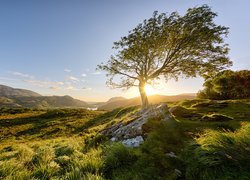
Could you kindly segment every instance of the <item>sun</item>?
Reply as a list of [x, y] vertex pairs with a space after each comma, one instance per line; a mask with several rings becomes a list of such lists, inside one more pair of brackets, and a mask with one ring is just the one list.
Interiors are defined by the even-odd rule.
[[151, 88], [153, 87], [148, 84], [146, 84], [144, 88], [145, 91], [147, 95], [153, 95], [157, 93], [154, 88]]

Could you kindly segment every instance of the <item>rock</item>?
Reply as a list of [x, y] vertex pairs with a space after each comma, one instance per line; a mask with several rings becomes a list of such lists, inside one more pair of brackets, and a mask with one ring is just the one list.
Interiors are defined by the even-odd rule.
[[160, 121], [164, 121], [168, 120], [172, 117], [168, 110], [168, 107], [166, 103], [163, 103], [159, 105], [154, 105], [149, 107], [145, 109], [145, 108], [141, 110], [136, 113], [131, 114], [128, 118], [132, 120], [126, 123], [128, 124], [125, 124], [122, 122], [107, 128], [102, 131], [101, 133], [108, 136], [112, 136], [111, 141], [119, 141], [123, 143], [125, 145], [129, 147], [136, 147], [138, 146], [144, 141], [142, 137], [147, 133], [142, 131], [143, 130], [142, 126], [147, 123], [148, 119], [155, 119]]
[[173, 158], [177, 158], [178, 157], [174, 154], [176, 153], [171, 152], [170, 153], [166, 153], [166, 155]]
[[171, 107], [169, 110], [170, 113], [172, 113], [178, 108], [180, 107], [178, 106], [173, 106], [175, 107]]
[[118, 140], [114, 137], [113, 136], [110, 140], [114, 142], [114, 141]]
[[182, 172], [180, 170], [176, 169], [175, 170], [175, 174], [179, 177], [183, 176], [182, 175]]
[[144, 142], [144, 140], [142, 136], [137, 136], [137, 137], [129, 139], [128, 139], [121, 141], [122, 143], [123, 144], [128, 147], [137, 147]]

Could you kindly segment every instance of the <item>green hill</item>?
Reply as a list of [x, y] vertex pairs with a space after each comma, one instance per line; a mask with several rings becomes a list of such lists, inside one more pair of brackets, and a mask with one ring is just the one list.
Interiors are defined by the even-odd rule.
[[103, 130], [119, 123], [127, 124], [133, 121], [132, 117], [140, 110], [138, 106], [117, 109], [108, 112], [102, 111], [92, 111], [81, 109], [54, 109], [48, 110], [20, 109], [11, 109], [1, 108], [0, 113], [0, 179], [126, 179], [203, 179], [248, 179], [250, 175], [249, 171], [250, 149], [250, 100], [228, 100], [222, 101], [200, 100], [196, 99], [174, 102], [168, 104], [172, 112], [173, 118], [166, 122], [155, 119], [149, 120], [146, 125], [148, 133], [143, 144], [136, 148], [129, 148], [117, 142], [111, 142], [108, 137], [101, 134]]
[[0, 108], [2, 107], [17, 108], [15, 107], [32, 108], [85, 108], [92, 107], [92, 106], [85, 102], [77, 99], [75, 99], [69, 96], [42, 96], [39, 94], [32, 91], [27, 90], [23, 89], [17, 89], [2, 85], [0, 85]]

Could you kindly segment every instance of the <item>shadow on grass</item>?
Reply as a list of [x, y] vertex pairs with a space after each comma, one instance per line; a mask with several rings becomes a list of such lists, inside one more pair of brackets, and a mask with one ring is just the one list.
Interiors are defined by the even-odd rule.
[[[38, 115], [30, 116], [32, 117], [17, 118], [9, 120], [10, 119], [0, 119], [0, 131], [9, 132], [8, 135], [17, 137], [24, 136], [29, 136], [36, 135], [36, 137], [44, 138], [51, 137], [54, 135], [61, 135], [71, 133], [73, 128], [74, 129], [88, 121], [103, 113], [104, 112], [98, 112], [90, 111], [82, 109], [55, 109], [53, 110], [49, 110], [44, 113]], [[1, 137], [5, 139], [8, 137]]]

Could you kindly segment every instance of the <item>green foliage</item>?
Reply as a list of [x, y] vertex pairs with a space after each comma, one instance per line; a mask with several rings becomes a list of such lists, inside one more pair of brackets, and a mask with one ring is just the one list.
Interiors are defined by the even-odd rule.
[[105, 177], [109, 179], [116, 175], [114, 174], [121, 171], [122, 171], [127, 168], [128, 168], [135, 162], [136, 158], [131, 149], [126, 148], [125, 146], [119, 143], [115, 143], [105, 149], [106, 155], [104, 161], [104, 173]]
[[249, 166], [250, 156], [250, 125], [247, 124], [239, 130], [235, 132], [227, 132], [209, 131], [199, 138], [194, 142], [188, 146], [186, 154], [187, 162], [187, 169], [186, 178], [191, 180], [194, 179], [199, 179], [203, 180], [210, 179], [248, 179], [250, 176]]
[[74, 169], [69, 173], [68, 174], [66, 178], [64, 179], [69, 180], [78, 180], [82, 179], [87, 180], [103, 180], [105, 179], [101, 176], [97, 174], [85, 173], [87, 174], [82, 173], [77, 167], [76, 169]]
[[134, 86], [138, 87], [141, 95], [143, 106], [148, 106], [147, 97], [144, 88], [146, 84], [151, 84], [162, 75], [167, 79], [172, 78], [178, 79], [181, 74], [188, 77], [194, 77], [198, 74], [205, 76], [209, 75], [226, 67], [232, 65], [227, 56], [228, 52], [227, 44], [224, 43], [224, 38], [228, 33], [228, 28], [223, 26], [218, 25], [213, 21], [217, 14], [213, 12], [206, 4], [202, 6], [191, 8], [187, 10], [186, 14], [182, 16], [176, 12], [169, 14], [154, 12], [153, 17], [145, 20], [131, 31], [127, 36], [121, 38], [121, 40], [114, 43], [114, 47], [117, 51], [115, 55], [111, 56], [110, 60], [105, 64], [98, 65], [98, 69], [107, 71], [107, 84], [115, 88], [122, 88], [127, 89]]
[[64, 145], [66, 146], [62, 146], [56, 147], [55, 151], [55, 155], [58, 157], [59, 156], [65, 156], [63, 155], [69, 156], [73, 154], [74, 152], [74, 148], [68, 145]]
[[17, 114], [31, 112], [39, 111], [38, 109], [24, 108], [9, 108], [3, 107], [1, 108], [0, 109], [0, 114]]
[[[215, 101], [199, 99], [172, 103], [177, 106], [176, 112], [173, 111], [174, 117], [164, 122], [160, 118], [152, 118], [142, 127], [148, 131], [144, 138], [145, 142], [139, 148], [129, 148], [119, 143], [109, 143], [108, 138], [100, 134], [103, 129], [117, 123], [128, 123], [133, 120], [138, 107], [121, 108], [108, 112], [77, 110], [63, 109], [50, 112], [46, 119], [41, 117], [47, 110], [38, 111], [34, 110], [26, 113], [10, 114], [6, 113], [0, 115], [0, 135], [1, 139], [0, 150], [0, 179], [98, 179], [121, 179], [128, 180], [135, 179], [140, 180], [163, 179], [247, 179], [249, 175], [248, 163], [250, 159], [249, 154], [250, 114], [249, 110], [250, 100], [233, 100]], [[215, 120], [202, 121], [202, 117], [219, 118]], [[229, 118], [233, 120], [221, 121], [221, 118]]]
[[100, 134], [98, 134], [88, 137], [84, 140], [85, 148], [87, 150], [91, 148], [96, 148], [100, 145], [105, 143], [103, 142], [106, 142], [110, 139], [104, 135]]
[[85, 109], [48, 109], [50, 110], [46, 110], [48, 111], [40, 116], [43, 118], [47, 118], [64, 117], [76, 116], [78, 117], [91, 115], [96, 113], [94, 111], [90, 111]]
[[204, 90], [203, 90], [198, 93], [198, 97], [200, 98], [219, 99], [240, 99], [249, 98], [250, 96], [250, 71], [248, 70], [235, 71], [227, 70], [217, 74], [217, 75], [211, 78], [208, 78], [204, 84]]

